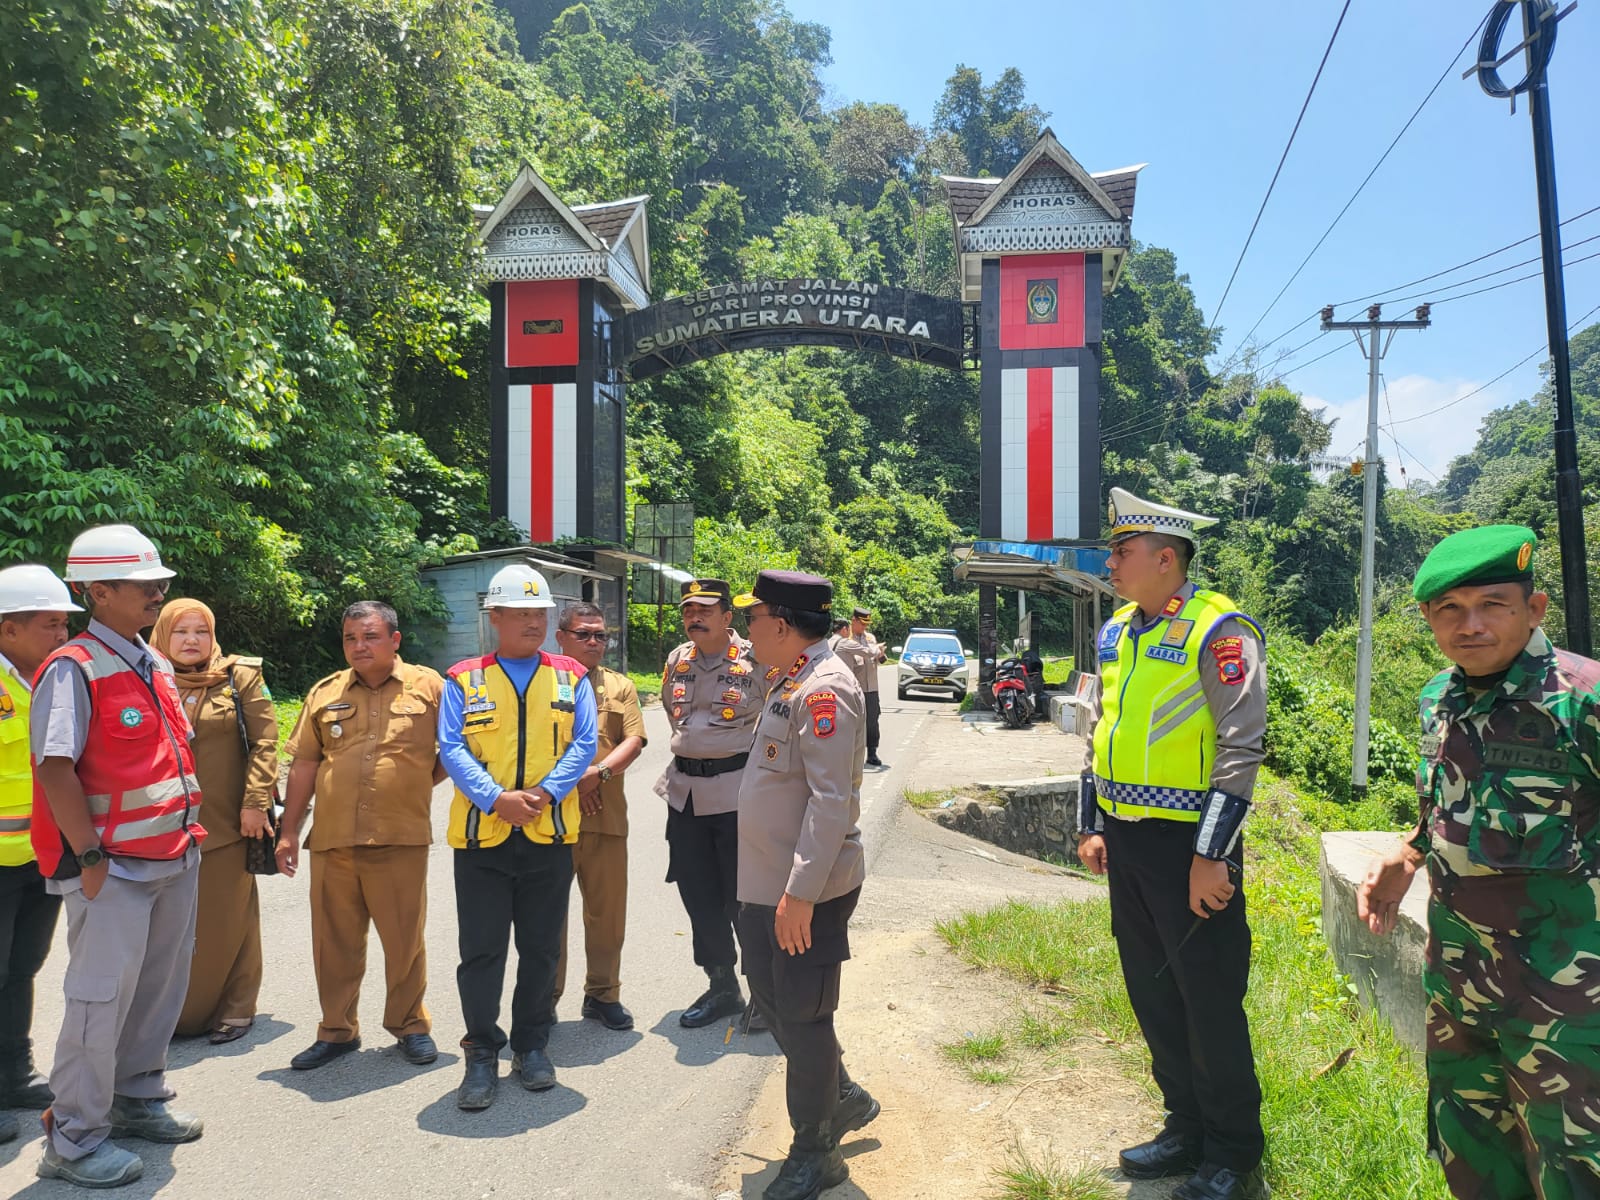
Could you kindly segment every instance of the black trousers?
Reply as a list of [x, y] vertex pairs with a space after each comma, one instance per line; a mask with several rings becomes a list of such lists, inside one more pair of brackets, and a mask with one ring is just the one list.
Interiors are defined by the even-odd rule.
[[737, 887], [738, 812], [695, 816], [692, 791], [682, 812], [668, 806], [666, 836], [669, 848], [668, 882], [675, 882], [691, 925], [694, 962], [701, 967], [734, 966], [737, 959], [733, 926], [738, 912]]
[[49, 953], [62, 903], [61, 897], [48, 894], [36, 864], [30, 863], [19, 866], [0, 868], [0, 1077], [4, 1075], [31, 1050], [30, 1033], [34, 1002], [34, 980]]
[[1108, 817], [1106, 832], [1112, 927], [1131, 1004], [1151, 1053], [1154, 1076], [1169, 1114], [1166, 1129], [1200, 1143], [1205, 1160], [1244, 1174], [1259, 1164], [1265, 1148], [1260, 1118], [1261, 1096], [1243, 1003], [1248, 981], [1251, 945], [1242, 879], [1235, 875], [1238, 890], [1224, 910], [1199, 923], [1188, 907], [1188, 880], [1193, 857], [1193, 824], [1157, 818], [1131, 822]]
[[881, 705], [879, 692], [875, 690], [865, 693], [865, 708], [867, 727], [866, 751], [868, 759], [876, 757], [880, 739], [880, 725]]
[[786, 1100], [791, 1123], [798, 1126], [832, 1121], [841, 1089], [849, 1084], [833, 1022], [840, 995], [841, 964], [849, 957], [848, 922], [860, 895], [860, 888], [814, 906], [810, 950], [793, 956], [778, 946], [774, 931], [775, 907], [743, 903], [739, 912], [739, 930], [749, 987], [786, 1059]]
[[516, 831], [495, 847], [454, 851], [454, 871], [460, 962], [457, 971], [458, 990], [466, 1028], [463, 1047], [501, 1049], [508, 1040], [498, 1021], [510, 941], [514, 934], [518, 958], [516, 982], [513, 994], [510, 1045], [516, 1054], [546, 1047], [554, 1017], [552, 1000], [573, 872], [571, 845], [538, 844]]

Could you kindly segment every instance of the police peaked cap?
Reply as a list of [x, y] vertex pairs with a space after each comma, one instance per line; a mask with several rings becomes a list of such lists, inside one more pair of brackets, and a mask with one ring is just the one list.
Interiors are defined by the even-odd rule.
[[1192, 541], [1195, 531], [1215, 525], [1218, 519], [1145, 500], [1119, 487], [1113, 487], [1110, 491], [1109, 519], [1111, 527], [1108, 536], [1110, 544], [1141, 534], [1162, 533]]
[[712, 578], [696, 578], [681, 584], [680, 606], [692, 603], [702, 604], [717, 603], [727, 604], [731, 602], [731, 585], [724, 580]]
[[833, 584], [825, 578], [801, 572], [767, 570], [759, 573], [750, 593], [741, 595], [732, 600], [736, 608], [747, 608], [759, 603], [777, 605], [801, 612], [829, 612], [832, 606]]

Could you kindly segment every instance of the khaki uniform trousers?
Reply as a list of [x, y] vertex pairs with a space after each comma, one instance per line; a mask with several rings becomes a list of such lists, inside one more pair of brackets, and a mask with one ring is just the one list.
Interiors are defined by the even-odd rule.
[[254, 1019], [263, 973], [263, 958], [257, 878], [245, 869], [248, 841], [240, 840], [217, 849], [203, 851], [199, 877], [199, 895], [194, 952], [187, 996], [176, 1027], [179, 1036], [201, 1036], [221, 1024], [248, 1025]]
[[322, 1013], [316, 1039], [331, 1042], [347, 1042], [359, 1035], [358, 1003], [365, 970], [369, 926], [375, 926], [383, 948], [387, 989], [383, 1025], [394, 1037], [431, 1032], [431, 1021], [424, 1004], [426, 981], [425, 944], [427, 845], [338, 848], [311, 852], [312, 955]]
[[50, 1144], [63, 1159], [76, 1160], [89, 1154], [110, 1135], [110, 1111], [114, 1096], [163, 1100], [173, 1098], [165, 1076], [168, 1048], [187, 987], [195, 924], [199, 869], [197, 863], [170, 875], [143, 882], [109, 876], [92, 902], [77, 889], [64, 894], [69, 959], [64, 979], [65, 1009], [49, 1081], [54, 1098]]
[[[620, 962], [625, 930], [628, 864], [626, 836], [585, 831], [581, 829], [573, 850], [574, 871], [582, 899], [585, 950], [587, 965], [584, 994], [602, 1003], [620, 1001]], [[567, 962], [567, 927], [564, 923], [554, 997], [558, 1001], [564, 990]]]

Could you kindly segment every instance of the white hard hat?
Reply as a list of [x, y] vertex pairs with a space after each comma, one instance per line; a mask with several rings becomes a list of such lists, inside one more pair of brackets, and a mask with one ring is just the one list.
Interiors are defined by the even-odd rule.
[[78, 535], [69, 549], [64, 579], [74, 582], [121, 580], [145, 581], [172, 578], [175, 572], [163, 566], [157, 549], [151, 540], [131, 525], [119, 524], [91, 528]]
[[492, 578], [482, 606], [486, 609], [501, 607], [514, 608], [555, 608], [555, 603], [543, 574], [525, 564], [513, 564], [501, 568]]
[[36, 564], [24, 564], [0, 570], [0, 614], [27, 612], [76, 612], [84, 610], [73, 602], [68, 588], [48, 567]]

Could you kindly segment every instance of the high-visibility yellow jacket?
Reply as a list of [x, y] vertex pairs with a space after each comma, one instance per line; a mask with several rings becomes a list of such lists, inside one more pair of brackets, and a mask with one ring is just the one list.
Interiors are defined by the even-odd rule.
[[[575, 689], [581, 674], [568, 659], [546, 655], [522, 694], [492, 654], [459, 662], [448, 672], [465, 693], [463, 732], [465, 744], [493, 778], [510, 791], [534, 787], [548, 774], [574, 739]], [[496, 814], [483, 812], [458, 788], [453, 796], [447, 840], [456, 849], [489, 848], [505, 841], [514, 828]], [[576, 789], [558, 798], [521, 832], [537, 843], [577, 842], [580, 820], [578, 793]]]
[[1130, 629], [1139, 609], [1133, 602], [1117, 610], [1101, 631], [1099, 641], [1102, 699], [1101, 714], [1093, 733], [1095, 786], [1100, 808], [1117, 817], [1198, 821], [1208, 791], [1216, 755], [1216, 726], [1205, 697], [1199, 668], [1201, 653], [1223, 620], [1240, 620], [1262, 637], [1259, 625], [1222, 594], [1197, 588], [1189, 599], [1164, 611], [1155, 625], [1135, 638]]
[[0, 666], [0, 867], [17, 867], [33, 862], [35, 858], [30, 839], [30, 820], [33, 801], [33, 790], [28, 723], [31, 696], [27, 686], [3, 666]]

